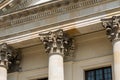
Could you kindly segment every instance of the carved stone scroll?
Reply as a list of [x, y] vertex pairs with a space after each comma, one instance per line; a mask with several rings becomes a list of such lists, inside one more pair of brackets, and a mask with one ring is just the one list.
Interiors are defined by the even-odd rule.
[[103, 26], [106, 30], [106, 34], [110, 40], [111, 41], [116, 40], [120, 38], [120, 33], [119, 29], [120, 25], [120, 16], [113, 16], [112, 18], [104, 19], [101, 20], [103, 24]]
[[8, 45], [5, 43], [4, 43], [0, 45], [0, 66], [6, 67], [8, 70], [8, 72], [12, 72], [19, 71], [20, 67], [19, 67], [21, 60], [22, 57], [20, 52], [17, 51], [19, 50], [16, 50], [12, 47]]
[[52, 54], [56, 53], [54, 54], [59, 53], [63, 55], [69, 55], [71, 50], [73, 50], [73, 39], [71, 38], [64, 32], [63, 31], [61, 28], [60, 30], [54, 31], [56, 32], [51, 32], [42, 34], [38, 34], [40, 35], [40, 38], [43, 43], [45, 47], [46, 53]]

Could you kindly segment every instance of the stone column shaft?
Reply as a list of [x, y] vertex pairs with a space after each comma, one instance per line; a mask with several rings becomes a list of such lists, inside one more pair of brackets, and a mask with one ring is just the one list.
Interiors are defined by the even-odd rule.
[[115, 80], [120, 80], [120, 41], [118, 41], [114, 43], [113, 48], [113, 53], [114, 55], [113, 54], [114, 58], [114, 72]]
[[0, 80], [7, 80], [7, 69], [4, 67], [0, 67]]
[[55, 55], [51, 55], [49, 58], [49, 80], [64, 80], [64, 71], [63, 60], [63, 56], [62, 56], [58, 54], [53, 54]]

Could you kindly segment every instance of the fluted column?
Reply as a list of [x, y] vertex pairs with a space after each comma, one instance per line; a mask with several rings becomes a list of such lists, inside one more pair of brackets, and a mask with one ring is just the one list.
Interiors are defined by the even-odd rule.
[[21, 58], [19, 54], [18, 55], [17, 51], [14, 50], [13, 47], [10, 46], [5, 43], [4, 43], [0, 45], [0, 80], [7, 80], [7, 69], [9, 72], [13, 72], [18, 70], [19, 68], [19, 66]]
[[120, 16], [114, 16], [111, 18], [101, 20], [103, 21], [103, 26], [106, 30], [106, 33], [108, 37], [113, 44], [113, 49], [114, 63], [114, 77], [115, 79], [113, 80], [120, 80], [120, 29], [119, 31], [120, 27]]
[[49, 55], [49, 75], [48, 73], [49, 77], [48, 75], [49, 80], [64, 80], [64, 67], [63, 63], [64, 65], [63, 60], [64, 62], [63, 58], [67, 53], [68, 55], [72, 47], [72, 38], [68, 37], [68, 36], [67, 34], [62, 31], [64, 30], [58, 30], [58, 31], [46, 33], [44, 34], [40, 34], [40, 38], [43, 43], [45, 47], [46, 53], [50, 54]]

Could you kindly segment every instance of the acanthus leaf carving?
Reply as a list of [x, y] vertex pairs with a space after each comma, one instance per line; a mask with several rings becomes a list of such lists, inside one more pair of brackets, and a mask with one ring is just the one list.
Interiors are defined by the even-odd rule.
[[112, 18], [104, 19], [102, 19], [102, 22], [103, 26], [106, 30], [106, 35], [109, 37], [107, 38], [111, 40], [110, 41], [116, 40], [120, 38], [120, 33], [119, 29], [120, 25], [120, 16], [113, 16]]
[[19, 68], [20, 65], [20, 61], [21, 63], [22, 56], [20, 52], [20, 51], [17, 50], [10, 46], [6, 43], [4, 43], [0, 45], [0, 66], [6, 67], [8, 70], [8, 72], [12, 72], [19, 71], [20, 67]]
[[73, 50], [73, 39], [71, 38], [65, 33], [64, 32], [61, 28], [60, 30], [54, 31], [56, 32], [51, 32], [43, 34], [39, 34], [40, 36], [40, 38], [43, 43], [45, 47], [46, 53], [52, 54], [53, 53], [59, 53], [63, 55], [67, 55], [65, 56], [69, 55], [71, 50]]

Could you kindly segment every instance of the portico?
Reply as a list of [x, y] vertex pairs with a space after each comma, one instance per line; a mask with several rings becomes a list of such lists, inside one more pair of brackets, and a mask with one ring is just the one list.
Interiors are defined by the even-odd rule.
[[[119, 56], [120, 51], [119, 48], [120, 44], [119, 40], [120, 10], [119, 12], [120, 6], [120, 0], [47, 0], [47, 2], [40, 4], [40, 0], [16, 0], [11, 0], [12, 2], [8, 0], [2, 0], [1, 3], [8, 1], [8, 3], [2, 7], [0, 6], [1, 10], [0, 11], [0, 55], [0, 80], [48, 80], [46, 79], [53, 80], [107, 80], [120, 80], [119, 75], [120, 61]], [[106, 37], [106, 33], [107, 31], [107, 35]]]

